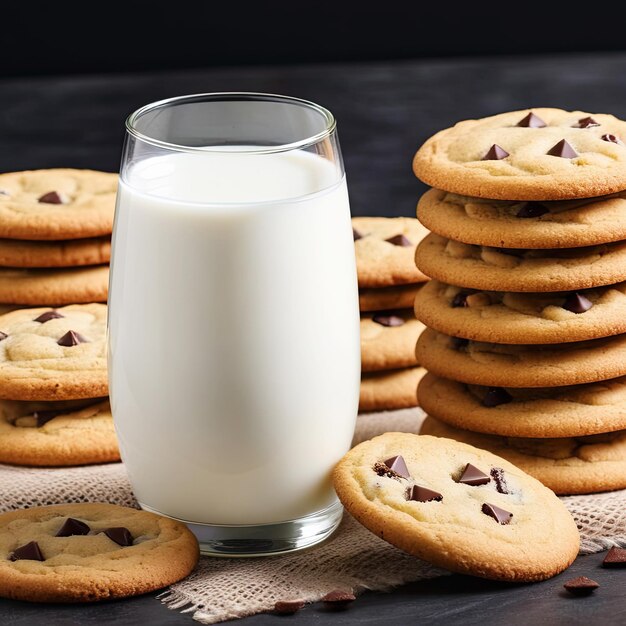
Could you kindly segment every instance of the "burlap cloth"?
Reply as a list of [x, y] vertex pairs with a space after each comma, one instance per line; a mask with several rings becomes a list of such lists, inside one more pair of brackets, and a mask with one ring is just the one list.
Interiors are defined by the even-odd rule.
[[[339, 530], [326, 543], [304, 552], [270, 558], [237, 560], [203, 557], [196, 571], [185, 580], [171, 587], [160, 597], [169, 607], [193, 613], [193, 617], [200, 622], [209, 624], [271, 610], [276, 600], [300, 598], [316, 602], [327, 592], [336, 588], [369, 589], [383, 590], [408, 582], [439, 576], [447, 573], [394, 548], [363, 528], [346, 514]], [[100, 501], [136, 506], [123, 466], [118, 464], [65, 469], [32, 469], [0, 465], [0, 511], [58, 503]], [[582, 536], [581, 554], [597, 552], [612, 546], [626, 546], [626, 490], [604, 494], [561, 498], [576, 520]], [[355, 443], [389, 430], [418, 432], [423, 416], [418, 408], [400, 411], [363, 415], [359, 417], [355, 439]]]

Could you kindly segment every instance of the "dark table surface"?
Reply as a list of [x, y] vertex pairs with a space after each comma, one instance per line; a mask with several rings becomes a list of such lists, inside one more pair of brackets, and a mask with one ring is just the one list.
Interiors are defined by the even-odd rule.
[[[416, 200], [424, 188], [411, 174], [411, 159], [415, 150], [430, 134], [461, 119], [488, 115], [506, 110], [550, 106], [594, 112], [609, 112], [626, 119], [626, 54], [580, 56], [499, 58], [334, 65], [214, 69], [160, 73], [15, 79], [0, 81], [0, 171], [56, 167], [81, 167], [117, 171], [119, 164], [124, 118], [136, 108], [151, 101], [182, 94], [215, 91], [261, 91], [298, 96], [327, 106], [336, 116], [345, 160], [353, 215], [414, 215]], [[579, 558], [569, 571], [556, 578], [536, 585], [512, 586], [458, 576], [407, 585], [388, 593], [365, 593], [347, 612], [327, 614], [316, 604], [289, 618], [261, 615], [245, 619], [242, 623], [258, 626], [277, 624], [352, 626], [358, 624], [509, 624], [626, 624], [625, 572], [599, 568], [602, 554]], [[192, 623], [191, 616], [168, 610], [152, 595], [96, 606], [40, 606], [0, 600], [0, 624], [25, 625], [141, 624], [160, 625]], [[568, 598], [561, 588], [564, 580], [583, 574], [600, 581], [601, 587], [591, 598]]]

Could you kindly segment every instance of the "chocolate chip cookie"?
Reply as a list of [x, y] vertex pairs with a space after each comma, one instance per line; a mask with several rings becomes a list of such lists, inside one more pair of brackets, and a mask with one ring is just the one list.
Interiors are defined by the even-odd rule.
[[537, 388], [497, 387], [466, 384], [440, 377], [430, 372], [422, 378], [418, 387], [418, 402], [427, 413], [455, 427], [484, 433], [513, 437], [551, 438], [562, 437], [575, 437], [626, 429], [626, 376], [592, 383], [559, 387]]
[[439, 132], [425, 142], [413, 158], [413, 169], [416, 176], [429, 185], [446, 191], [464, 195], [507, 200], [556, 200], [606, 195], [626, 189], [626, 123], [610, 115], [546, 108], [508, 112], [476, 120], [466, 120]]
[[0, 302], [5, 303], [39, 306], [44, 305], [56, 306], [57, 305], [96, 302], [106, 302], [108, 293], [109, 265], [68, 268], [40, 269], [22, 269], [0, 268]]
[[444, 237], [469, 244], [493, 247], [520, 249], [555, 248], [572, 248], [626, 240], [626, 192], [622, 191], [608, 196], [549, 202], [503, 201], [452, 194], [438, 189], [431, 189], [420, 198], [417, 209], [418, 220], [431, 231]]
[[547, 344], [579, 341], [614, 335], [626, 332], [626, 282], [592, 289], [571, 292], [541, 293], [489, 291], [480, 291], [453, 286], [433, 280], [426, 284], [415, 298], [415, 316], [429, 327], [449, 335], [485, 342], [520, 344]]
[[415, 345], [420, 334], [424, 329], [424, 325], [414, 318], [413, 310], [409, 309], [371, 314], [362, 314], [360, 324], [361, 348], [361, 360], [363, 372], [395, 369], [417, 365], [415, 354]]
[[70, 400], [108, 396], [106, 352], [106, 304], [72, 305], [55, 309], [42, 308], [34, 309], [20, 309], [0, 316], [0, 398], [11, 400]]
[[73, 401], [43, 402], [0, 401], [0, 463], [34, 466], [67, 466], [120, 461], [120, 456], [110, 406], [107, 398]]
[[420, 335], [416, 348], [417, 359], [421, 365], [439, 376], [471, 384], [487, 386], [534, 387], [549, 387], [570, 385], [600, 381], [626, 375], [626, 334], [586, 341], [549, 345], [514, 345], [478, 342], [452, 337], [428, 328]]
[[40, 507], [0, 514], [0, 597], [37, 602], [90, 602], [138, 595], [164, 587], [186, 577], [195, 567], [199, 554], [197, 540], [183, 523], [151, 513], [109, 504], [72, 504]]
[[87, 170], [65, 169], [48, 169], [0, 174], [0, 237], [12, 239], [41, 240], [59, 240], [98, 237], [112, 233], [113, 218], [118, 178], [116, 174]]
[[417, 245], [428, 232], [415, 218], [399, 217], [395, 218], [375, 217], [354, 217], [352, 221], [359, 288], [377, 288], [418, 283], [424, 282], [428, 278], [415, 267], [414, 260], [415, 249]]
[[420, 367], [409, 367], [395, 370], [363, 373], [360, 386], [359, 412], [366, 412], [403, 409], [417, 406], [417, 397], [416, 393], [418, 382], [425, 373], [424, 369]]
[[626, 280], [626, 241], [622, 241], [594, 246], [569, 249], [518, 250], [470, 245], [431, 234], [424, 239], [417, 249], [415, 261], [422, 271], [432, 278], [447, 283], [469, 288], [484, 290], [525, 292], [549, 292], [585, 289], [617, 283]]
[[507, 461], [489, 452], [447, 439], [401, 433], [388, 433], [360, 444], [346, 454], [336, 467], [333, 475], [335, 488], [344, 506], [360, 523], [385, 540], [413, 555], [453, 571], [493, 579], [511, 581], [536, 581], [551, 577], [568, 567], [578, 554], [579, 537], [575, 522], [563, 504], [548, 488]]
[[487, 450], [504, 458], [532, 476], [559, 495], [584, 494], [626, 488], [626, 430], [581, 437], [574, 437], [539, 439], [503, 437], [476, 433], [456, 428], [428, 416], [422, 425], [421, 433], [455, 440]]

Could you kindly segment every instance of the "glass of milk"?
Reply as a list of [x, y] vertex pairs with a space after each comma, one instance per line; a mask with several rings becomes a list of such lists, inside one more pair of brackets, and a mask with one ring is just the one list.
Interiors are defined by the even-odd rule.
[[203, 552], [216, 555], [243, 556], [281, 553], [310, 546], [328, 537], [339, 524], [343, 512], [331, 485], [331, 469], [349, 448], [357, 415], [360, 375], [359, 320], [356, 272], [347, 188], [335, 121], [329, 110], [307, 101], [282, 96], [247, 93], [215, 93], [180, 97], [149, 104], [128, 117], [114, 229], [109, 302], [109, 367], [111, 402], [122, 454], [136, 497], [144, 509], [185, 521], [197, 535]]

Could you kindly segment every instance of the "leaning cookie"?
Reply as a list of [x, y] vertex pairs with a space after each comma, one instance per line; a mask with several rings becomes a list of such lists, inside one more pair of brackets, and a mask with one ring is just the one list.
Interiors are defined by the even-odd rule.
[[504, 113], [476, 120], [466, 120], [439, 132], [425, 142], [413, 158], [413, 169], [416, 176], [429, 185], [447, 191], [464, 195], [507, 200], [552, 200], [595, 197], [626, 190], [626, 123], [610, 115], [546, 108], [538, 108]]
[[417, 399], [416, 390], [419, 381], [426, 372], [422, 367], [410, 367], [396, 370], [365, 373], [362, 376], [360, 387], [359, 412], [367, 412], [404, 409], [417, 406]]
[[378, 288], [426, 282], [427, 277], [415, 267], [414, 258], [415, 248], [428, 232], [415, 218], [399, 217], [395, 218], [375, 217], [354, 217], [352, 221], [359, 288]]
[[58, 240], [97, 237], [110, 234], [112, 229], [118, 178], [117, 174], [88, 170], [66, 169], [49, 169], [6, 173], [0, 175], [0, 238], [35, 240]]
[[626, 239], [626, 192], [622, 191], [608, 196], [551, 202], [502, 201], [457, 195], [437, 189], [430, 189], [420, 199], [417, 209], [418, 220], [433, 232], [446, 238], [470, 244], [502, 248], [524, 249], [547, 248], [571, 248], [597, 245]]
[[508, 438], [476, 433], [455, 428], [428, 416], [422, 425], [421, 434], [452, 439], [487, 450], [504, 458], [532, 476], [559, 495], [587, 494], [626, 488], [626, 431], [621, 431], [584, 437], [547, 439]]
[[432, 278], [450, 284], [482, 290], [525, 292], [549, 292], [584, 289], [613, 284], [626, 280], [626, 241], [572, 249], [544, 250], [517, 250], [469, 245], [431, 234], [417, 247], [415, 261], [422, 271]]
[[20, 309], [0, 316], [0, 398], [11, 400], [68, 400], [108, 396], [106, 352], [106, 328], [107, 306], [102, 304], [69, 305], [58, 309]]
[[536, 388], [501, 387], [470, 385], [437, 376], [430, 371], [420, 382], [418, 388], [418, 404], [428, 413], [449, 425], [482, 433], [513, 437], [551, 438], [564, 437], [575, 437], [626, 429], [626, 377], [585, 384], [560, 387]]
[[428, 328], [420, 335], [416, 347], [416, 355], [419, 363], [428, 370], [442, 377], [467, 383], [486, 386], [535, 387], [553, 387], [593, 382], [615, 378], [626, 375], [626, 334], [587, 341], [547, 345], [514, 345], [478, 342], [451, 337]]
[[108, 265], [69, 268], [41, 269], [20, 269], [0, 268], [0, 302], [4, 303], [40, 306], [45, 305], [55, 306], [56, 305], [95, 302], [106, 302], [108, 291], [109, 269]]
[[549, 489], [507, 461], [491, 453], [450, 440], [402, 433], [387, 433], [358, 445], [346, 454], [336, 467], [333, 476], [335, 488], [342, 503], [353, 516], [373, 533], [408, 553], [455, 572], [505, 581], [538, 581], [554, 576], [569, 566], [578, 554], [579, 537], [575, 522], [565, 507]]
[[84, 266], [104, 264], [110, 262], [111, 244], [110, 236], [96, 238], [59, 241], [30, 241], [6, 239], [0, 239], [0, 267], [23, 268], [43, 268]]
[[547, 344], [579, 341], [626, 333], [626, 282], [573, 292], [542, 293], [487, 291], [468, 290], [436, 281], [429, 281], [418, 294], [415, 301], [415, 316], [429, 327], [446, 334], [484, 342], [519, 344]]
[[164, 587], [185, 577], [195, 568], [199, 554], [197, 540], [183, 523], [147, 512], [108, 504], [70, 504], [19, 510], [0, 515], [0, 597], [37, 602], [90, 602], [138, 595]]
[[391, 312], [384, 312], [373, 314], [363, 314], [360, 323], [361, 349], [361, 363], [363, 372], [395, 369], [417, 365], [415, 354], [415, 344], [420, 334], [424, 329], [424, 325], [414, 317], [413, 311], [410, 309]]
[[69, 466], [119, 461], [120, 457], [109, 401], [101, 398], [64, 402], [38, 402], [0, 401], [0, 463], [34, 466]]

